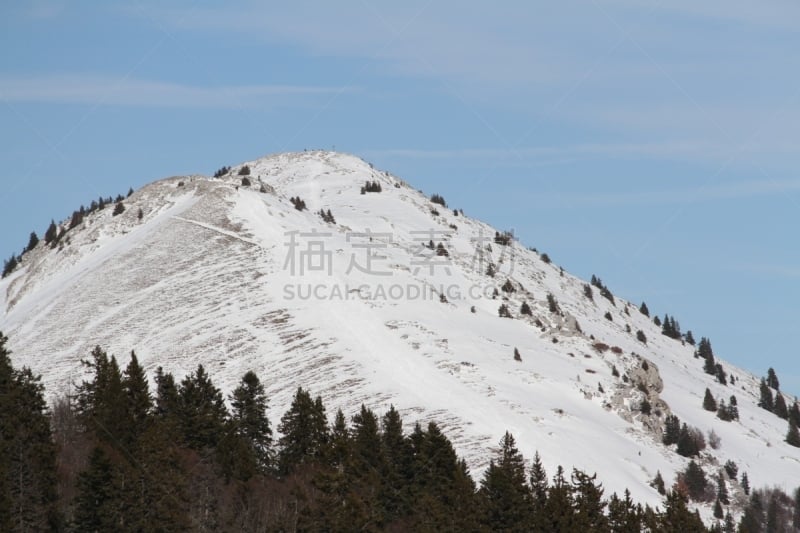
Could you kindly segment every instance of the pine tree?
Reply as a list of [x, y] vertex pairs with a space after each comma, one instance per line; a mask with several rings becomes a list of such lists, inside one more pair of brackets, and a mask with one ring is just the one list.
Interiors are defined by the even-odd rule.
[[706, 388], [703, 403], [703, 408], [708, 411], [715, 412], [717, 409], [717, 403], [712, 394], [708, 388]]
[[642, 302], [642, 303], [639, 309], [641, 313], [647, 317], [650, 317], [650, 313], [648, 308], [645, 302]]
[[762, 377], [760, 384], [760, 399], [757, 405], [762, 408], [771, 412], [774, 410], [774, 399], [770, 388]]
[[706, 476], [701, 467], [693, 460], [691, 460], [684, 473], [684, 478], [690, 498], [696, 501], [700, 501], [703, 498], [707, 484]]
[[480, 492], [484, 503], [483, 520], [486, 526], [498, 530], [514, 530], [518, 525], [527, 523], [531, 518], [531, 494], [526, 482], [524, 461], [516, 446], [514, 437], [507, 431], [500, 443], [501, 449], [496, 461], [492, 460], [482, 480]]
[[608, 527], [611, 532], [616, 533], [638, 533], [644, 530], [642, 507], [635, 505], [631, 498], [630, 492], [627, 488], [624, 493], [624, 497], [621, 499], [614, 493], [609, 500], [608, 505]]
[[12, 254], [10, 258], [4, 262], [2, 273], [2, 277], [6, 277], [14, 271], [18, 265], [18, 261], [16, 255]]
[[723, 527], [723, 533], [736, 533], [736, 525], [733, 517], [731, 513], [727, 512], [725, 516]]
[[390, 523], [409, 512], [411, 506], [407, 483], [410, 466], [411, 452], [409, 444], [404, 438], [402, 420], [397, 410], [392, 405], [382, 418], [381, 447], [384, 456], [382, 477], [381, 496], [382, 512], [386, 521]]
[[548, 307], [550, 312], [553, 313], [558, 313], [560, 310], [559, 306], [555, 297], [552, 293], [548, 293], [547, 297]]
[[139, 364], [135, 352], [131, 350], [131, 359], [123, 374], [122, 381], [122, 386], [127, 399], [127, 424], [129, 424], [128, 439], [128, 445], [132, 446], [139, 439], [146, 429], [153, 406], [153, 401], [149, 391], [149, 387], [144, 370]]
[[716, 365], [712, 347], [710, 342], [707, 338], [703, 337], [700, 341], [697, 352], [698, 357], [704, 359], [704, 372], [711, 375], [716, 375]]
[[89, 381], [85, 381], [77, 387], [76, 406], [79, 419], [85, 427], [94, 433], [100, 440], [118, 448], [130, 442], [129, 436], [130, 432], [126, 415], [127, 407], [127, 399], [122, 382], [122, 375], [115, 357], [110, 357], [98, 346], [92, 351], [90, 360], [83, 360], [82, 364], [91, 370], [95, 376]]
[[717, 482], [717, 501], [718, 501], [725, 505], [729, 505], [730, 503], [729, 495], [727, 489], [725, 478], [722, 470], [718, 473]]
[[198, 450], [215, 447], [223, 436], [226, 420], [228, 415], [221, 391], [214, 386], [202, 365], [198, 365], [197, 369], [182, 380], [178, 395], [178, 417], [182, 435], [184, 440], [189, 447]]
[[789, 413], [784, 397], [782, 393], [778, 392], [775, 397], [773, 412], [780, 418], [787, 420], [789, 417]]
[[574, 468], [572, 475], [573, 504], [575, 511], [573, 526], [580, 531], [603, 531], [607, 529], [608, 523], [604, 511], [606, 504], [602, 499], [603, 493], [602, 485], [596, 482], [596, 474], [590, 476]]
[[800, 530], [800, 486], [794, 492], [793, 502], [792, 525], [796, 530]]
[[246, 445], [247, 460], [255, 465], [259, 471], [264, 472], [271, 465], [271, 454], [272, 432], [267, 415], [267, 399], [264, 387], [255, 373], [249, 370], [242, 378], [239, 384], [230, 397], [231, 416], [234, 432]]
[[164, 372], [162, 367], [158, 367], [156, 371], [155, 382], [157, 387], [155, 405], [155, 413], [159, 418], [176, 420], [179, 410], [179, 394], [177, 385], [172, 374]]
[[518, 349], [515, 346], [514, 351], [514, 360], [519, 362], [522, 361], [521, 355]]
[[800, 426], [800, 403], [795, 399], [791, 408], [789, 414], [790, 419], [794, 420], [797, 425]]
[[662, 476], [659, 470], [657, 473], [651, 484], [658, 492], [662, 496], [666, 494], [665, 484]]
[[532, 315], [532, 311], [530, 307], [527, 302], [523, 302], [520, 309], [520, 314], [523, 315], [531, 316]]
[[718, 497], [715, 502], [714, 508], [713, 511], [713, 516], [718, 519], [723, 519], [724, 515], [723, 509], [720, 501]]
[[80, 211], [74, 211], [71, 217], [69, 225], [69, 229], [72, 229], [80, 225], [83, 221], [84, 213]]
[[118, 201], [120, 202], [117, 202], [112, 213], [112, 216], [117, 216], [121, 214], [125, 211], [125, 207], [122, 201]]
[[87, 469], [80, 474], [78, 484], [78, 494], [76, 500], [74, 524], [77, 531], [117, 531], [121, 525], [121, 517], [118, 510], [123, 506], [121, 501], [122, 495], [115, 479], [114, 467], [104, 451], [99, 447], [95, 447], [91, 452]]
[[678, 443], [681, 431], [681, 425], [680, 420], [675, 414], [669, 414], [665, 419], [665, 425], [662, 442], [667, 446]]
[[766, 382], [768, 386], [777, 391], [781, 390], [780, 389], [779, 381], [774, 369], [770, 367], [767, 374]]
[[572, 493], [571, 486], [565, 481], [564, 476], [563, 468], [559, 465], [551, 483], [548, 493], [548, 497], [545, 509], [544, 515], [547, 522], [545, 531], [574, 531], [573, 520], [574, 516], [572, 500]]
[[39, 241], [39, 239], [35, 231], [30, 234], [29, 238], [29, 242], [26, 248], [26, 251], [31, 251], [35, 248]]
[[281, 472], [287, 473], [297, 466], [320, 459], [327, 442], [328, 431], [324, 408], [319, 397], [314, 402], [308, 392], [299, 387], [289, 409], [282, 417], [278, 429], [282, 436], [279, 440], [278, 464]]
[[531, 489], [532, 512], [533, 518], [533, 529], [538, 531], [544, 529], [544, 512], [547, 501], [548, 484], [547, 475], [539, 454], [537, 450], [534, 456], [530, 472], [529, 484]]
[[794, 420], [789, 420], [789, 427], [785, 441], [792, 446], [796, 447], [800, 447], [800, 432], [798, 431], [798, 427]]
[[51, 222], [47, 229], [45, 233], [44, 238], [46, 244], [50, 244], [57, 238], [57, 234], [58, 230], [55, 223], [52, 219]]
[[699, 454], [700, 449], [699, 448], [696, 435], [694, 431], [690, 430], [688, 426], [684, 423], [681, 427], [680, 433], [677, 442], [677, 453], [685, 457], [693, 457]]
[[694, 346], [695, 344], [695, 340], [693, 334], [691, 330], [688, 330], [685, 336], [685, 339], [688, 344]]
[[9, 339], [0, 332], [0, 531], [39, 531], [59, 529], [61, 520], [56, 507], [56, 450], [53, 442], [43, 387], [39, 377], [33, 375], [29, 368], [16, 369], [12, 366], [10, 357], [11, 353], [5, 346]]

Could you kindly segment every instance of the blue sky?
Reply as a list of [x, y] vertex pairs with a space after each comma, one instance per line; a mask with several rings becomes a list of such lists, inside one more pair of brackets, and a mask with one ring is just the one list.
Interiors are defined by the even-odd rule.
[[545, 252], [571, 272], [586, 278], [597, 273], [616, 295], [638, 302], [644, 299], [654, 313], [675, 315], [684, 329], [710, 338], [718, 355], [762, 375], [773, 365], [787, 391], [800, 394], [800, 361], [796, 341], [800, 294], [800, 254], [795, 243], [800, 209], [800, 67], [800, 3], [776, 0], [765, 4], [733, 0], [503, 2], [500, 7], [475, 2], [297, 2], [279, 6], [256, 2], [222, 6], [211, 2], [66, 2], [34, 1], [0, 5], [0, 254], [4, 259], [23, 248], [32, 229], [41, 235], [52, 218], [63, 218], [95, 197], [113, 195], [169, 175], [212, 172], [222, 166], [280, 151], [325, 148], [354, 153], [494, 225], [514, 229], [524, 243]]

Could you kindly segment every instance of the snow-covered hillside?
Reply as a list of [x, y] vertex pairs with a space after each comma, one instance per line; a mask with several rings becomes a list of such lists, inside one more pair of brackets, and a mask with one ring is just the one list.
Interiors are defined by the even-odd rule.
[[[789, 490], [800, 480], [800, 450], [785, 444], [786, 422], [757, 407], [759, 379], [722, 361], [725, 372], [736, 377], [735, 385], [722, 385], [704, 371], [691, 346], [669, 338], [633, 305], [616, 298], [613, 304], [595, 288], [591, 301], [584, 293], [586, 283], [513, 241], [507, 246], [495, 242], [496, 229], [436, 203], [401, 180], [349, 155], [327, 152], [278, 154], [248, 163], [250, 185], [243, 185], [238, 165], [220, 179], [197, 176], [174, 177], [148, 185], [125, 200], [126, 211], [114, 217], [110, 208], [90, 214], [53, 249], [42, 243], [25, 255], [21, 267], [0, 282], [0, 330], [9, 336], [15, 362], [42, 374], [49, 393], [64, 393], [84, 376], [80, 361], [98, 343], [124, 362], [132, 348], [151, 373], [159, 363], [179, 376], [204, 363], [216, 384], [228, 391], [247, 369], [254, 369], [268, 386], [273, 421], [283, 413], [298, 385], [322, 396], [331, 412], [339, 407], [351, 414], [363, 401], [379, 412], [394, 403], [408, 422], [436, 419], [476, 473], [481, 473], [504, 431], [511, 431], [528, 459], [538, 450], [551, 474], [557, 464], [598, 473], [608, 493], [630, 489], [635, 500], [658, 505], [661, 496], [648, 485], [659, 470], [669, 485], [689, 461], [659, 443], [666, 413], [721, 438], [721, 445], [702, 454], [707, 473], [715, 473], [729, 458], [748, 474], [752, 485], [777, 484]], [[724, 422], [701, 407], [707, 386], [718, 400], [737, 396], [740, 421]], [[639, 412], [645, 388], [653, 408], [649, 416]], [[366, 181], [379, 183], [382, 192], [360, 192]], [[300, 197], [308, 209], [296, 210], [291, 200]], [[500, 304], [506, 304], [512, 318], [499, 317]], [[336, 222], [325, 222], [318, 211], [330, 212]], [[552, 313], [547, 295], [552, 294], [559, 309]], [[636, 331], [643, 331], [648, 343], [637, 341]], [[520, 313], [526, 301], [532, 314]]]

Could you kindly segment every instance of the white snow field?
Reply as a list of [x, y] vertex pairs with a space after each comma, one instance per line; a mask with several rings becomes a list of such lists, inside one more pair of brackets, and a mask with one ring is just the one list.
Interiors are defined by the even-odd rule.
[[[85, 375], [80, 362], [98, 344], [125, 364], [133, 348], [151, 375], [159, 364], [179, 378], [202, 362], [219, 388], [229, 392], [248, 369], [256, 371], [269, 390], [271, 419], [275, 425], [299, 385], [322, 396], [331, 416], [338, 407], [351, 415], [363, 402], [381, 414], [393, 403], [407, 422], [437, 420], [478, 479], [506, 429], [512, 432], [527, 460], [538, 450], [551, 476], [557, 464], [597, 473], [608, 494], [629, 488], [635, 500], [658, 506], [662, 498], [649, 484], [658, 470], [669, 486], [689, 461], [660, 443], [664, 417], [669, 411], [688, 424], [720, 435], [721, 446], [703, 451], [701, 464], [713, 476], [729, 458], [748, 474], [752, 486], [777, 485], [791, 491], [800, 483], [800, 450], [784, 443], [787, 423], [758, 407], [758, 378], [721, 360], [724, 370], [738, 379], [725, 387], [704, 372], [693, 347], [667, 337], [633, 305], [616, 297], [613, 306], [595, 287], [593, 301], [584, 296], [585, 283], [515, 242], [505, 247], [494, 242], [496, 229], [435, 203], [403, 181], [351, 155], [316, 151], [275, 155], [249, 162], [251, 186], [243, 186], [238, 166], [221, 179], [198, 176], [173, 177], [145, 186], [125, 201], [126, 211], [115, 218], [110, 207], [87, 216], [54, 250], [42, 243], [25, 255], [21, 267], [0, 282], [0, 330], [9, 336], [14, 362], [40, 372], [50, 395], [68, 393]], [[706, 386], [718, 400], [737, 396], [741, 420], [725, 423], [701, 408]], [[648, 417], [638, 412], [644, 393], [634, 384], [645, 382], [654, 411]], [[360, 194], [367, 180], [379, 182], [383, 192]], [[440, 256], [423, 245], [442, 242], [450, 257]], [[561, 312], [550, 313], [546, 294], [553, 293]], [[289, 199], [300, 196], [308, 210], [297, 211]], [[318, 210], [330, 210], [336, 223], [323, 222]], [[497, 308], [505, 302], [513, 318], [500, 318]], [[619, 349], [600, 352], [592, 346], [597, 341]], [[729, 481], [729, 491], [742, 497], [737, 481]], [[515, 288], [511, 294], [499, 289], [509, 279]], [[528, 302], [532, 316], [520, 314], [521, 303]], [[636, 330], [646, 333], [647, 345], [636, 340]], [[485, 273], [490, 262], [497, 268], [494, 278]], [[629, 381], [612, 376], [612, 364]]]

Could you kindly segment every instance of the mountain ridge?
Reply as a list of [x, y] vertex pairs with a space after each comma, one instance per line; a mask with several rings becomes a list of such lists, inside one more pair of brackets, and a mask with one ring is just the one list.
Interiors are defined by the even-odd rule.
[[[109, 208], [91, 214], [53, 249], [41, 242], [0, 285], [0, 329], [10, 337], [15, 359], [41, 373], [51, 393], [64, 393], [84, 375], [78, 361], [97, 343], [121, 358], [132, 348], [151, 374], [155, 360], [180, 377], [202, 361], [227, 392], [247, 369], [256, 371], [268, 387], [272, 420], [285, 410], [298, 384], [324, 397], [328, 406], [353, 413], [362, 401], [379, 410], [393, 402], [409, 421], [436, 419], [477, 474], [505, 430], [513, 432], [526, 458], [539, 449], [547, 466], [562, 464], [599, 472], [610, 492], [630, 488], [636, 500], [658, 504], [661, 496], [648, 485], [658, 471], [669, 484], [688, 461], [658, 442], [667, 411], [706, 432], [712, 428], [721, 438], [720, 450], [707, 450], [701, 458], [709, 470], [734, 459], [754, 485], [778, 484], [788, 490], [800, 475], [800, 450], [784, 444], [785, 422], [757, 407], [759, 378], [720, 360], [726, 372], [738, 378], [735, 385], [723, 385], [704, 371], [691, 346], [669, 338], [630, 302], [602, 297], [595, 286], [592, 301], [585, 296], [585, 282], [558, 268], [543, 256], [512, 241], [506, 246], [495, 240], [502, 232], [431, 200], [400, 179], [351, 155], [317, 151], [269, 156], [240, 164], [220, 177], [178, 176], [148, 184], [123, 201], [127, 209], [115, 217]], [[301, 235], [309, 233], [330, 259], [330, 269], [291, 271], [302, 258], [291, 251], [293, 234], [302, 253]], [[705, 387], [718, 399], [738, 396], [739, 422], [722, 422], [701, 407]], [[399, 297], [369, 298], [388, 285], [400, 287]], [[380, 193], [360, 191], [371, 180], [382, 184]], [[361, 271], [368, 261], [390, 276]], [[302, 289], [323, 288], [311, 299], [302, 300]], [[639, 408], [646, 397], [655, 414], [644, 415]], [[324, 221], [317, 211], [330, 210], [336, 223]], [[512, 319], [499, 317], [499, 305], [505, 304]], [[411, 286], [430, 298], [411, 299]], [[307, 209], [297, 210], [294, 199], [301, 198]], [[495, 266], [495, 277], [487, 275], [488, 264]], [[520, 313], [524, 301], [532, 314]], [[641, 329], [648, 342], [636, 340]]]

